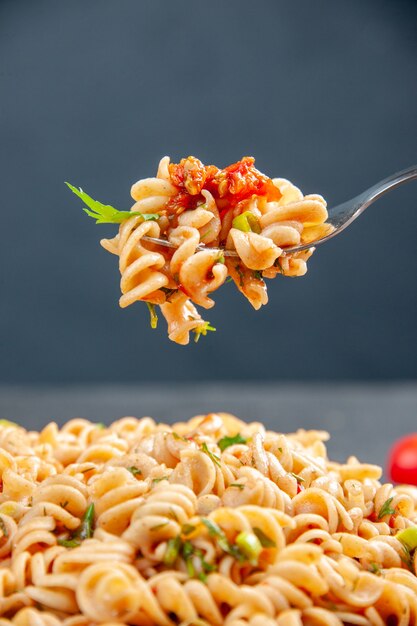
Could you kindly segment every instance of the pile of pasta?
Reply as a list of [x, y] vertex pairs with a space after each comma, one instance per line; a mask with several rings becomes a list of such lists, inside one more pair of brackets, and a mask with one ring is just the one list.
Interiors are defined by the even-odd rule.
[[228, 414], [211, 414], [171, 425], [158, 424], [150, 418], [124, 417], [108, 427], [81, 419], [71, 420], [61, 428], [51, 422], [40, 432], [30, 432], [2, 419], [0, 426], [0, 469], [2, 485], [0, 504], [0, 626], [117, 626], [340, 626], [344, 624], [363, 626], [405, 626], [417, 624], [417, 586], [415, 548], [417, 488], [380, 483], [381, 468], [350, 458], [342, 464], [328, 460], [324, 432], [303, 430], [287, 435], [265, 430], [261, 423], [245, 423]]
[[[169, 339], [180, 344], [188, 344], [191, 330], [197, 338], [213, 329], [200, 315], [195, 305], [208, 309], [215, 306], [210, 294], [221, 286], [229, 277], [257, 310], [268, 301], [265, 279], [274, 278], [279, 274], [287, 276], [303, 276], [307, 270], [306, 262], [313, 252], [312, 248], [285, 255], [285, 249], [301, 244], [305, 245], [329, 233], [332, 228], [327, 222], [326, 201], [319, 195], [305, 195], [286, 179], [270, 179], [255, 168], [253, 158], [249, 157], [221, 170], [214, 166], [204, 166], [196, 157], [188, 157], [175, 165], [165, 156], [160, 162], [156, 178], [142, 179], [133, 185], [131, 193], [135, 203], [130, 210], [136, 214], [121, 223], [118, 234], [112, 239], [104, 239], [100, 242], [105, 249], [118, 256], [121, 275], [121, 308], [138, 301], [146, 301], [151, 308], [152, 321], [155, 327], [157, 319], [154, 307], [158, 305], [167, 322]], [[172, 248], [151, 243], [148, 238], [165, 238]], [[142, 216], [150, 214], [156, 218], [144, 221]], [[234, 253], [231, 257], [224, 250]]]

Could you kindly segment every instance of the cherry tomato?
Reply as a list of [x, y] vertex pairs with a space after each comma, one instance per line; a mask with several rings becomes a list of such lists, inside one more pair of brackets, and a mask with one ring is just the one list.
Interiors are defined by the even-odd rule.
[[392, 481], [399, 483], [404, 483], [417, 485], [417, 433], [413, 433], [400, 439], [392, 446], [388, 460], [388, 471]]

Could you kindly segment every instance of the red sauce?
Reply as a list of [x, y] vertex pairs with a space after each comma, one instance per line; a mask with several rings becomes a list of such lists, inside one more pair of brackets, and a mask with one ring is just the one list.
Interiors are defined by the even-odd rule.
[[165, 208], [166, 212], [178, 215], [186, 210], [195, 208], [198, 201], [203, 200], [200, 192], [204, 189], [210, 191], [216, 200], [221, 199], [227, 202], [227, 207], [220, 212], [221, 220], [231, 208], [255, 195], [264, 197], [269, 201], [275, 201], [280, 199], [282, 195], [278, 188], [273, 183], [271, 179], [260, 172], [254, 166], [255, 161], [254, 157], [244, 157], [239, 161], [221, 170], [212, 165], [205, 166], [199, 159], [191, 156], [181, 160], [179, 164], [169, 164], [169, 170], [171, 181], [179, 190], [177, 195], [170, 199]]

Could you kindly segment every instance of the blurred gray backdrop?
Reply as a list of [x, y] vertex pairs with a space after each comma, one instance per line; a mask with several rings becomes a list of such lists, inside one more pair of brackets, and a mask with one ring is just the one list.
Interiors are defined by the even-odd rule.
[[417, 183], [411, 183], [378, 202], [343, 235], [318, 249], [310, 262], [308, 275], [300, 280], [278, 278], [269, 285], [270, 305], [255, 313], [229, 283], [215, 295], [216, 306], [207, 317], [218, 330], [195, 345], [180, 347], [167, 341], [163, 319], [157, 332], [149, 328], [147, 308], [139, 304], [124, 310], [118, 309], [119, 281], [116, 259], [100, 248], [99, 239], [115, 231], [112, 226], [97, 226], [83, 214], [79, 201], [64, 187], [64, 179], [81, 186], [94, 197], [123, 209], [130, 207], [129, 188], [136, 179], [153, 175], [160, 157], [168, 153], [175, 160], [191, 154], [221, 167], [246, 155], [255, 155], [258, 167], [270, 175], [290, 178], [307, 193], [321, 192], [331, 204], [345, 200], [387, 175], [417, 161], [417, 2], [374, 0], [363, 2], [252, 0], [209, 1], [117, 0], [0, 0], [0, 172], [1, 193], [0, 298], [0, 383], [22, 383], [187, 381], [241, 379], [380, 379], [416, 377], [417, 314]]

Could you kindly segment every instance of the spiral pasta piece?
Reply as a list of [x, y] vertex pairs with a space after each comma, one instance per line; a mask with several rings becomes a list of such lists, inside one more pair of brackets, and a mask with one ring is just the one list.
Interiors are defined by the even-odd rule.
[[[343, 464], [328, 460], [324, 432], [299, 430], [287, 435], [266, 430], [259, 421], [247, 424], [226, 413], [210, 413], [171, 425], [157, 423], [150, 418], [123, 417], [107, 427], [77, 417], [60, 428], [52, 422], [39, 433], [0, 423], [0, 438], [6, 445], [0, 452], [0, 471], [4, 489], [0, 495], [0, 626], [117, 626], [265, 626], [339, 626], [344, 624], [362, 626], [417, 626], [417, 500], [415, 487], [380, 482], [381, 468], [351, 457]], [[22, 443], [24, 454], [12, 454], [13, 441]], [[296, 195], [296, 191], [283, 187], [284, 193]]]

